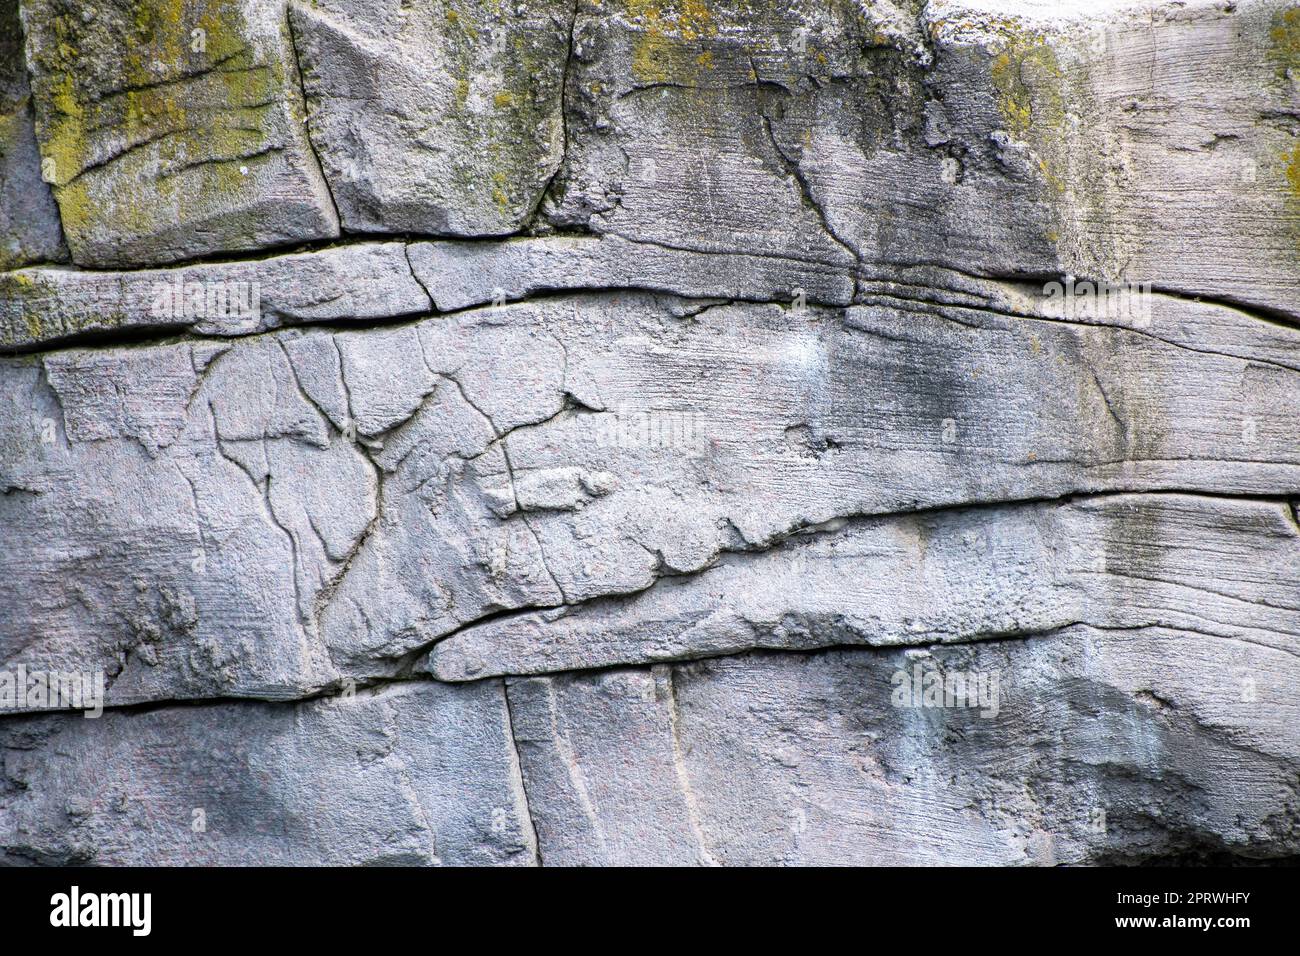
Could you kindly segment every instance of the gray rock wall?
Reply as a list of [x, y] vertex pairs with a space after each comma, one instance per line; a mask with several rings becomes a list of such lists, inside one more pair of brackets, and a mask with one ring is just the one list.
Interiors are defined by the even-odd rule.
[[1062, 4], [1023, 0], [415, 0], [0, 1], [0, 859], [9, 863], [395, 864], [1068, 864], [1300, 858], [1300, 9], [1280, 0]]

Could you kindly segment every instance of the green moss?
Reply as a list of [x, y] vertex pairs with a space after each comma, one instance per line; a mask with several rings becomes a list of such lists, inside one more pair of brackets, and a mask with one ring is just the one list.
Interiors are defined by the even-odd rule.
[[[106, 223], [127, 237], [157, 232], [161, 225], [204, 217], [227, 195], [243, 188], [239, 156], [255, 152], [265, 144], [266, 112], [279, 106], [285, 85], [284, 66], [276, 61], [256, 67], [246, 46], [249, 34], [238, 5], [216, 0], [136, 0], [128, 22], [104, 27], [99, 20], [84, 24], [65, 13], [53, 17], [54, 54], [42, 65], [54, 80], [49, 92], [51, 118], [46, 125], [43, 149], [54, 162], [54, 188], [65, 229], [74, 236]], [[83, 56], [102, 62], [107, 52], [116, 57], [112, 82], [123, 91], [109, 94], [77, 69]], [[104, 169], [79, 178], [82, 171], [115, 151], [123, 154]], [[221, 68], [186, 81], [181, 77], [221, 60]], [[206, 49], [192, 49], [194, 30], [201, 30]], [[113, 34], [113, 26], [120, 26], [125, 35]]]
[[700, 60], [699, 43], [718, 34], [718, 26], [706, 0], [626, 0], [628, 19], [640, 28], [633, 41], [632, 60], [633, 75], [638, 81], [646, 83], [675, 81], [690, 82], [700, 70], [712, 67], [712, 60]]
[[[448, 208], [487, 214], [504, 231], [515, 228], [534, 205], [540, 158], [559, 141], [562, 128], [559, 110], [561, 91], [559, 83], [566, 39], [549, 24], [532, 28], [518, 22], [510, 8], [487, 0], [446, 0], [441, 15], [435, 7], [434, 16], [450, 25], [441, 32], [442, 51], [454, 81], [448, 112], [437, 121], [454, 130], [449, 134], [475, 146], [453, 154], [452, 181], [439, 189]], [[504, 32], [509, 47], [497, 46]]]
[[[40, 304], [40, 300], [47, 297], [47, 286], [37, 279], [34, 273], [22, 271], [14, 271], [3, 275], [0, 279], [0, 294], [20, 305], [22, 317], [27, 332], [28, 342], [38, 342], [55, 337], [57, 333], [46, 329], [41, 318], [47, 312]], [[14, 330], [5, 330], [8, 344], [15, 344]]]
[[1056, 249], [1062, 265], [1087, 262], [1090, 269], [1117, 274], [1128, 257], [1122, 247], [1124, 230], [1106, 227], [1116, 222], [1118, 205], [1121, 201], [1114, 170], [1101, 161], [1100, 127], [1087, 118], [1102, 115], [1103, 107], [1095, 101], [1091, 76], [1092, 50], [1085, 35], [1048, 35], [1005, 18], [990, 25], [996, 37], [989, 62], [990, 83], [1006, 133], [1028, 147], [1053, 218], [1042, 238]]
[[1293, 200], [1300, 202], [1300, 144], [1283, 154], [1284, 172]]

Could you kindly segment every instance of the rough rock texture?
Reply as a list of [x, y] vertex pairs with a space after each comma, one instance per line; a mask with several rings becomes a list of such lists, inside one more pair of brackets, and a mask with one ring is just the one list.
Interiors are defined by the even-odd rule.
[[5, 776], [0, 821], [10, 862], [199, 865], [535, 864], [535, 838], [526, 808], [503, 689], [498, 681], [461, 689], [423, 682], [385, 687], [343, 698], [280, 706], [228, 704], [107, 715], [95, 721], [37, 718], [8, 720], [0, 731]]
[[328, 237], [338, 234], [338, 218], [305, 134], [301, 94], [282, 4], [260, 0], [106, 0], [89, 7], [75, 0], [22, 0], [41, 154], [46, 160], [74, 262], [88, 266], [144, 265]]
[[49, 187], [42, 177], [42, 164], [36, 141], [29, 83], [23, 64], [23, 37], [19, 20], [18, 0], [3, 0], [0, 4], [0, 269], [9, 269], [32, 262], [67, 260], [58, 213]]
[[417, 0], [411, 3], [359, 3], [354, 0], [316, 0], [290, 3], [290, 15], [302, 70], [312, 138], [316, 145], [345, 229], [360, 232], [416, 232], [465, 236], [502, 235], [516, 231], [528, 221], [561, 160], [564, 147], [563, 86], [575, 0]]
[[0, 273], [0, 347], [17, 350], [85, 335], [188, 328], [201, 334], [227, 336], [259, 331], [285, 324], [378, 319], [427, 312], [432, 304], [428, 294], [412, 273], [405, 245], [395, 241], [338, 246], [315, 252], [275, 256], [265, 260], [197, 264], [187, 267], [120, 272], [80, 270], [41, 266]]
[[[0, 861], [17, 863], [558, 864], [917, 863], [1050, 864], [1300, 859], [1300, 5], [1276, 0], [1061, 4], [1026, 0], [476, 0], [105, 3], [0, 0]], [[25, 685], [44, 671], [103, 677], [104, 715], [90, 720]]]
[[[1218, 649], [1191, 635], [1157, 629], [1113, 634], [1079, 626], [1036, 638], [912, 652], [835, 651], [813, 656], [783, 654], [510, 682], [509, 691], [524, 778], [545, 863], [892, 864], [910, 865], [1051, 864], [1126, 858], [1175, 858], [1192, 848], [1253, 853], [1260, 845], [1294, 854], [1297, 847], [1295, 789], [1296, 656], [1246, 643]], [[972, 710], [891, 707], [892, 673], [916, 667], [1002, 673], [1001, 710], [993, 721]], [[1240, 674], [1254, 674], [1269, 705], [1240, 703]]]

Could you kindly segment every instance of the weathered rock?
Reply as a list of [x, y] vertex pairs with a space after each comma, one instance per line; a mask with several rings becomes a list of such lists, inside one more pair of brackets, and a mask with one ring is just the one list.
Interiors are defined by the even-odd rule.
[[552, 236], [495, 243], [473, 242], [414, 243], [409, 250], [410, 264], [441, 310], [448, 311], [494, 302], [499, 304], [554, 290], [635, 289], [672, 293], [693, 297], [787, 302], [802, 301], [831, 305], [848, 305], [852, 300], [854, 284], [851, 270], [791, 259], [735, 254], [701, 253], [630, 241], [614, 236], [602, 238]]
[[338, 219], [308, 142], [284, 6], [279, 2], [191, 0], [179, 4], [153, 0], [105, 0], [91, 8], [71, 0], [21, 0], [39, 141], [74, 261], [83, 266], [154, 265], [223, 252], [245, 251], [338, 235]]
[[[1300, 8], [1289, 0], [1190, 0], [1154, 7], [1110, 0], [1067, 11], [1047, 0], [408, 0], [0, 1], [0, 557], [0, 863], [1069, 863], [1275, 860], [1300, 856], [1300, 444]], [[102, 680], [106, 692], [75, 703], [40, 691]]]
[[[1269, 338], [1236, 333], [1259, 322], [1232, 310], [1163, 297], [1144, 330], [1050, 320], [1010, 318], [974, 309], [853, 307], [846, 312], [700, 303], [636, 292], [558, 298], [456, 314], [378, 330], [293, 330], [218, 343], [68, 350], [1, 362], [5, 432], [3, 527], [13, 546], [0, 550], [0, 588], [16, 610], [0, 619], [0, 660], [106, 670], [110, 703], [211, 696], [295, 697], [349, 678], [397, 675], [433, 642], [496, 613], [562, 606], [644, 590], [666, 575], [696, 575], [727, 553], [762, 551], [800, 530], [832, 530], [842, 518], [1100, 492], [1201, 491], [1212, 495], [1300, 496], [1300, 373], [1263, 356], [1295, 347], [1295, 332], [1272, 326]], [[740, 555], [704, 577], [670, 588], [664, 581], [646, 598], [648, 628], [659, 590], [674, 596], [644, 646], [617, 624], [601, 639], [603, 606], [468, 630], [435, 654], [437, 674], [461, 680], [488, 666], [495, 673], [680, 656], [753, 646], [747, 618], [780, 608], [781, 594], [818, 622], [808, 645], [834, 643], [839, 633], [821, 626], [845, 599], [842, 575], [874, 573], [885, 590], [908, 579], [880, 575], [871, 534], [903, 536], [891, 554], [914, 554], [917, 525], [884, 525], [842, 554], [819, 587], [787, 592], [748, 579], [764, 599], [731, 619], [711, 595], [716, 574], [790, 573], [788, 544], [771, 556]], [[1066, 614], [1071, 605], [1052, 576], [1022, 580], [1025, 567], [1086, 576], [1111, 527], [1145, 529], [1137, 516], [1065, 519], [1060, 533], [1080, 537], [1073, 558], [1047, 561], [1033, 523], [1006, 517], [1012, 549], [990, 555], [970, 600], [1001, 594], [1008, 603], [977, 608], [958, 630], [965, 637], [1079, 621], [1114, 624], [1107, 611], [1109, 577], [1077, 595], [1100, 602], [1095, 617]], [[1280, 504], [1247, 506], [1258, 516], [1234, 546], [1270, 582], [1295, 559], [1240, 543], [1289, 531]], [[1152, 532], [1173, 554], [1199, 554], [1163, 517]], [[673, 629], [716, 608], [727, 626], [683, 637]], [[1176, 565], [1176, 577], [1203, 579], [1204, 564]], [[994, 528], [1005, 518], [996, 510], [968, 520]], [[935, 568], [959, 559], [935, 551]], [[878, 594], [860, 591], [864, 614]]]
[[1173, 495], [1117, 495], [1063, 503], [1018, 505], [862, 520], [839, 529], [794, 538], [769, 551], [725, 556], [716, 566], [679, 580], [669, 578], [633, 597], [594, 601], [577, 607], [501, 617], [463, 630], [435, 646], [427, 666], [441, 680], [464, 680], [496, 675], [563, 671], [738, 653], [758, 648], [803, 650], [847, 645], [923, 645], [1045, 633], [1081, 623], [1108, 630], [1166, 626], [1225, 640], [1245, 640], [1293, 653], [1300, 630], [1300, 528], [1289, 504]]
[[49, 188], [41, 177], [41, 159], [36, 143], [29, 85], [24, 65], [23, 40], [18, 12], [18, 0], [0, 0], [0, 238], [0, 270], [46, 261], [64, 261], [67, 257], [56, 206]]
[[[1159, 629], [1112, 632], [1076, 627], [1036, 638], [918, 651], [832, 651], [819, 654], [736, 657], [694, 664], [511, 681], [508, 686], [524, 781], [545, 864], [1042, 864], [1165, 861], [1227, 856], [1266, 858], [1296, 854], [1300, 741], [1294, 685], [1300, 674], [1295, 652]], [[950, 682], [949, 706], [929, 705], [903, 681], [937, 672]], [[958, 694], [958, 676], [973, 690]]]
[[464, 688], [417, 682], [297, 705], [226, 704], [107, 714], [96, 720], [62, 714], [0, 722], [0, 760], [5, 786], [0, 792], [0, 858], [9, 863], [197, 865], [535, 864], [536, 854], [501, 684], [491, 681]]
[[934, 313], [937, 305], [1017, 316], [1115, 327], [1194, 351], [1235, 356], [1300, 370], [1300, 352], [1296, 345], [1296, 326], [1221, 302], [1179, 297], [1146, 290], [1144, 285], [1108, 285], [1104, 282], [1060, 281], [1041, 283], [990, 280], [932, 267], [905, 267], [870, 278], [858, 278], [855, 302]]
[[[1054, 212], [1056, 245], [1064, 271], [1100, 277], [1123, 275], [1162, 287], [1254, 304], [1296, 318], [1300, 276], [1296, 258], [1300, 240], [1300, 160], [1296, 140], [1300, 93], [1293, 74], [1300, 58], [1300, 13], [1287, 0], [1202, 0], [1153, 8], [1128, 3], [1078, 7], [1066, 18], [1056, 5], [1007, 4], [1004, 0], [944, 0], [927, 8], [942, 68], [946, 47], [957, 60], [983, 48], [1008, 138], [1005, 150], [1036, 166]], [[947, 118], [978, 112], [976, 94], [956, 83], [944, 90]]]
[[183, 345], [56, 353], [40, 359], [9, 360], [3, 367], [3, 494], [0, 499], [6, 545], [1, 551], [3, 659], [56, 670], [105, 672], [109, 704], [216, 696], [296, 697], [320, 689], [339, 677], [322, 646], [312, 639], [313, 595], [337, 574], [376, 511], [376, 482], [369, 463], [353, 444], [340, 438], [295, 384], [290, 361], [279, 343], [251, 339], [235, 355], [216, 345]]
[[0, 350], [19, 350], [97, 334], [188, 329], [202, 334], [228, 336], [260, 331], [286, 324], [392, 318], [429, 312], [433, 303], [412, 273], [402, 242], [383, 242], [339, 246], [312, 252], [269, 257], [263, 260], [210, 263], [183, 267], [119, 272], [54, 268], [23, 269], [0, 275]]
[[[645, 589], [664, 573], [697, 573], [725, 551], [766, 547], [789, 533], [847, 516], [1105, 490], [1196, 489], [1218, 493], [1296, 494], [1300, 488], [1292, 434], [1300, 407], [1294, 370], [1193, 352], [1132, 332], [953, 312], [944, 317], [877, 308], [851, 310], [845, 320], [810, 309], [797, 317], [776, 307], [717, 307], [678, 317], [642, 295], [477, 310], [417, 327], [430, 372], [455, 379], [456, 389], [441, 388], [387, 441], [381, 459], [386, 504], [404, 500], [415, 488], [428, 504], [380, 519], [322, 614], [323, 635], [336, 658], [369, 669], [377, 658], [404, 654], [482, 616], [531, 604], [545, 607]], [[372, 366], [389, 369], [414, 348], [414, 339], [343, 333], [337, 338], [345, 352], [369, 352]], [[431, 378], [399, 388], [390, 383], [385, 401], [407, 396], [397, 410], [359, 429], [366, 434], [391, 425], [429, 393]], [[438, 434], [467, 435], [477, 417], [476, 439], [452, 446]]]
[[[629, 0], [600, 5], [582, 0], [574, 29], [574, 56], [566, 88], [568, 148], [549, 215], [553, 223], [696, 250], [786, 256], [834, 265], [853, 264], [854, 254], [831, 230], [806, 188], [799, 169], [777, 139], [769, 115], [784, 103], [784, 91], [775, 83], [765, 85], [756, 71], [755, 59], [767, 53], [794, 73], [808, 68], [804, 57], [785, 56], [782, 52], [805, 21], [800, 12], [783, 4], [696, 3], [680, 0], [660, 4]], [[842, 38], [842, 48], [857, 51], [871, 30], [852, 3], [817, 4], [807, 14], [820, 27]]]
[[504, 5], [483, 0], [421, 0], [398, 7], [346, 0], [315, 0], [289, 6], [305, 87], [312, 138], [335, 196], [344, 229], [365, 232], [409, 232], [460, 236], [501, 235], [517, 231], [531, 217], [561, 159], [564, 147], [562, 95], [575, 0], [532, 0]]
[[1291, 76], [1300, 22], [1288, 4], [1272, 0], [1228, 4], [1205, 0], [1150, 11], [1132, 3], [1063, 13], [1058, 5], [976, 0], [946, 0], [913, 12], [840, 0], [776, 3], [617, 0], [579, 4], [566, 113], [569, 147], [548, 212], [552, 223], [697, 249], [791, 256], [822, 263], [858, 259], [866, 270], [926, 263], [991, 276], [1075, 275], [1152, 282], [1158, 287], [1227, 298], [1297, 317], [1297, 238], [1300, 219], [1292, 157], [1299, 94]]

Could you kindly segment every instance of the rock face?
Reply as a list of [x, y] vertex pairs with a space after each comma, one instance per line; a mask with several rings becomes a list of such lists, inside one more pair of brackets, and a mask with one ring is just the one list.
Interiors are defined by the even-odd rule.
[[3, 729], [7, 799], [0, 813], [8, 853], [20, 861], [107, 864], [264, 865], [535, 864], [535, 839], [526, 808], [502, 684], [484, 682], [465, 689], [418, 682], [361, 692], [352, 697], [290, 705], [228, 704], [130, 714], [108, 714], [93, 722], [40, 718], [7, 721]]
[[0, 269], [10, 269], [32, 262], [67, 260], [58, 213], [49, 187], [42, 177], [42, 163], [36, 140], [30, 89], [22, 51], [23, 40], [17, 0], [4, 0], [0, 5]]
[[314, 0], [310, 4], [291, 1], [289, 11], [302, 69], [311, 131], [346, 230], [360, 232], [412, 232], [462, 236], [505, 235], [526, 225], [561, 161], [564, 149], [563, 89], [574, 13], [573, 0], [528, 0], [507, 4], [482, 0], [421, 0], [408, 4], [357, 3], [352, 0]]
[[138, 266], [330, 237], [338, 234], [338, 219], [307, 138], [293, 52], [282, 4], [271, 2], [123, 0], [88, 7], [74, 0], [22, 0], [41, 154], [48, 168], [74, 261], [83, 266]]
[[[1116, 635], [1079, 626], [1036, 638], [903, 652], [834, 651], [813, 656], [771, 655], [511, 682], [509, 690], [524, 779], [534, 811], [541, 856], [546, 863], [887, 864], [914, 865], [1061, 864], [1143, 857], [1170, 858], [1204, 846], [1203, 834], [1213, 832], [1215, 850], [1265, 845], [1295, 849], [1294, 780], [1294, 699], [1282, 710], [1240, 703], [1240, 675], [1251, 674], [1281, 700], [1297, 678], [1294, 654], [1247, 645], [1225, 654], [1188, 635], [1157, 629]], [[902, 685], [894, 674], [998, 675], [998, 716], [987, 707], [893, 706]], [[1170, 784], [1179, 777], [1198, 781], [1195, 789]]]
[[127, 4], [0, 0], [0, 800], [0, 861], [20, 863], [549, 864], [1026, 864], [1297, 859], [1300, 844], [1300, 8], [1275, 0], [1141, 5], [1112, 0], [1078, 16], [1032, 0], [744, 0], [581, 0]]

